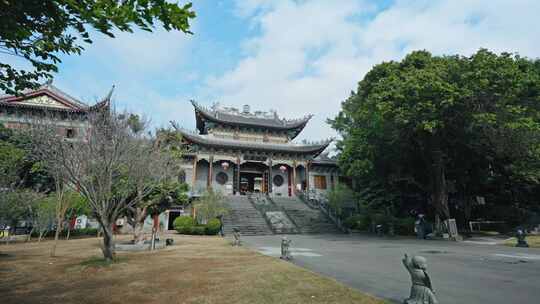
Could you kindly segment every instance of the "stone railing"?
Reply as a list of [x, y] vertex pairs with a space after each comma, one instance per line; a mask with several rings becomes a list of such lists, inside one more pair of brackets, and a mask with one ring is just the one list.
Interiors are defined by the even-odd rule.
[[331, 209], [327, 199], [323, 196], [317, 195], [315, 191], [311, 191], [306, 193], [305, 191], [298, 191], [297, 195], [305, 204], [314, 209], [318, 209], [332, 221], [338, 228], [344, 232], [348, 232], [348, 229], [344, 227], [341, 220]]

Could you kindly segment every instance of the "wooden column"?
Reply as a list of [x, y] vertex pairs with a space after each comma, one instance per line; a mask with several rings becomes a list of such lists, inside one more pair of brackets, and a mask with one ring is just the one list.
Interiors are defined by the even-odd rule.
[[195, 156], [193, 165], [192, 178], [192, 193], [196, 192], [195, 191], [196, 184], [197, 168], [197, 164], [198, 160], [197, 156]]
[[308, 193], [308, 197], [309, 197], [310, 181], [309, 173], [310, 169], [310, 162], [308, 161], [307, 160], [305, 169], [306, 175], [306, 193]]
[[240, 168], [241, 164], [240, 161], [240, 157], [237, 157], [237, 170], [236, 175], [237, 173], [236, 184], [236, 190], [240, 195]]
[[210, 189], [212, 188], [213, 172], [213, 159], [214, 159], [213, 155], [209, 157], [209, 164], [208, 175], [207, 184], [207, 188]]
[[269, 166], [268, 183], [268, 192], [270, 195], [273, 191], [273, 184], [272, 167], [272, 160], [273, 159], [269, 158]]
[[297, 164], [295, 160], [293, 163], [293, 194], [296, 195], [296, 194], [297, 188], [296, 190], [297, 180], [296, 168]]

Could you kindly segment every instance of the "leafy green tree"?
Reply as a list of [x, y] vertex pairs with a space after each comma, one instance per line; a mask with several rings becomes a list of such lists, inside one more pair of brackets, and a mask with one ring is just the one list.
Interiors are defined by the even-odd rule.
[[205, 224], [211, 219], [228, 214], [229, 210], [225, 203], [225, 198], [221, 192], [208, 189], [203, 194], [198, 200], [198, 201], [194, 206], [196, 217], [199, 223]]
[[21, 221], [34, 221], [34, 219], [37, 215], [37, 205], [43, 198], [43, 194], [27, 189], [13, 189], [15, 190], [0, 191], [0, 223], [10, 226], [12, 231], [13, 231]]
[[79, 216], [84, 215], [88, 216], [91, 215], [91, 210], [86, 199], [76, 191], [68, 191], [65, 195], [65, 200], [69, 202], [68, 207], [65, 214], [65, 218], [68, 222], [67, 229], [68, 229], [66, 239], [69, 239], [71, 232], [71, 226], [70, 224], [72, 220]]
[[18, 182], [19, 178], [20, 171], [23, 165], [25, 155], [25, 151], [8, 142], [0, 141], [0, 188], [5, 189], [13, 187]]
[[343, 206], [351, 203], [355, 204], [355, 199], [354, 192], [346, 185], [341, 183], [337, 183], [334, 188], [329, 191], [327, 196], [330, 208], [338, 217], [342, 217]]
[[98, 32], [114, 38], [114, 31], [132, 32], [134, 25], [146, 31], [152, 31], [156, 25], [161, 26], [167, 31], [176, 30], [191, 34], [189, 22], [195, 17], [191, 3], [181, 5], [163, 0], [127, 0], [121, 1], [99, 0], [45, 0], [9, 0], [0, 2], [0, 19], [2, 23], [0, 30], [0, 53], [11, 55], [21, 58], [32, 66], [34, 70], [26, 70], [15, 67], [6, 62], [0, 62], [0, 89], [12, 94], [17, 93], [26, 88], [34, 88], [39, 85], [38, 81], [42, 78], [52, 78], [52, 73], [58, 71], [58, 65], [61, 61], [59, 54], [80, 54], [84, 49], [83, 43], [92, 44], [91, 34]]
[[52, 230], [56, 221], [56, 211], [57, 199], [55, 193], [49, 195], [38, 200], [35, 205], [32, 221], [33, 226], [33, 230], [37, 230], [38, 234], [38, 241], [39, 243], [47, 233]]
[[408, 55], [400, 62], [390, 61], [374, 66], [358, 84], [358, 88], [342, 105], [342, 110], [337, 117], [329, 122], [344, 138], [337, 144], [340, 151], [340, 166], [349, 174], [363, 180], [374, 180], [388, 188], [400, 183], [425, 195], [441, 219], [449, 219], [448, 192], [459, 192], [465, 195], [481, 194], [489, 191], [486, 184], [505, 176], [511, 179], [538, 183], [540, 175], [540, 62], [505, 53], [498, 55], [482, 49], [470, 57], [454, 56], [434, 56], [426, 51], [415, 51]]
[[30, 137], [24, 131], [7, 129], [0, 123], [0, 188], [8, 189], [28, 188], [43, 192], [54, 190], [54, 184], [49, 174], [41, 163], [36, 159], [31, 151], [32, 150]]

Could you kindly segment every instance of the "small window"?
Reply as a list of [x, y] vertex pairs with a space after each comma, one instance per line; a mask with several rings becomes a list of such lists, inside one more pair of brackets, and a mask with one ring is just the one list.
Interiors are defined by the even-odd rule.
[[324, 190], [328, 188], [327, 187], [326, 176], [322, 175], [316, 175], [315, 174], [314, 179], [315, 188], [318, 189]]
[[76, 134], [75, 135], [75, 130], [73, 129], [66, 129], [66, 137], [69, 138], [74, 138]]

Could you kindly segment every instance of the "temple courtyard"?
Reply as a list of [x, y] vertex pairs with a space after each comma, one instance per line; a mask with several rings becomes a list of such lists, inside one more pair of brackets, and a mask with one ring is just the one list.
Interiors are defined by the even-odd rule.
[[[101, 239], [95, 238], [61, 241], [57, 251], [58, 257], [49, 258], [50, 241], [0, 245], [0, 303], [131, 303], [201, 303], [346, 303], [377, 304], [383, 302], [337, 282], [333, 279], [322, 276], [287, 262], [260, 254], [245, 247], [231, 247], [229, 240], [218, 237], [192, 237], [173, 234], [168, 236], [174, 238], [174, 245], [155, 252], [118, 253], [116, 263], [104, 264], [99, 247]], [[129, 239], [128, 235], [120, 239]]]
[[[519, 248], [497, 245], [493, 245], [489, 242], [454, 242], [412, 239], [408, 238], [381, 238], [356, 235], [290, 235], [293, 263], [307, 269], [333, 278], [351, 287], [387, 300], [392, 303], [400, 303], [408, 296], [410, 288], [410, 278], [401, 261], [405, 252], [411, 255], [421, 255], [427, 258], [429, 275], [440, 303], [495, 304], [518, 303], [523, 304], [538, 303], [540, 298], [540, 248]], [[269, 256], [279, 256], [279, 246], [282, 236], [264, 236], [244, 237], [247, 246]]]

